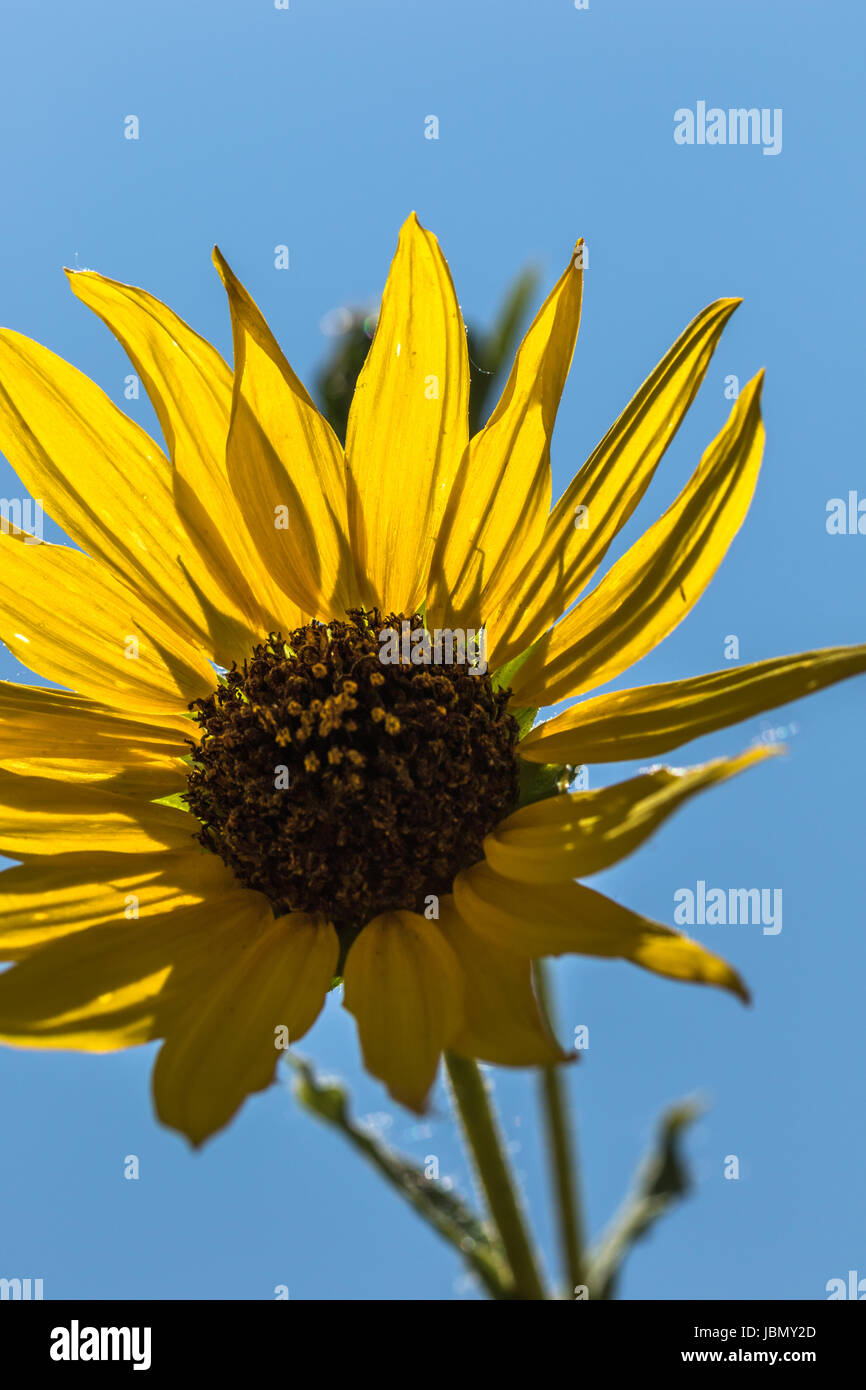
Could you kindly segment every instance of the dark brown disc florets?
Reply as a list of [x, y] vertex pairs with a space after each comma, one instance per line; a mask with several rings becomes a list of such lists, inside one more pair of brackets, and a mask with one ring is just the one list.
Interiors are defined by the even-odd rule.
[[397, 658], [383, 661], [383, 630], [401, 634], [405, 620], [416, 633], [423, 619], [352, 610], [346, 620], [311, 624], [257, 646], [242, 668], [227, 672], [215, 693], [190, 705], [203, 731], [189, 775], [188, 806], [202, 823], [201, 842], [220, 856], [244, 884], [267, 895], [276, 911], [322, 912], [340, 928], [357, 928], [381, 911], [401, 908], [423, 910], [427, 896], [449, 892], [456, 872], [482, 858], [482, 838], [514, 806], [517, 795], [516, 722], [506, 711], [508, 692], [494, 691], [488, 674], [471, 673], [469, 664], [416, 664]]

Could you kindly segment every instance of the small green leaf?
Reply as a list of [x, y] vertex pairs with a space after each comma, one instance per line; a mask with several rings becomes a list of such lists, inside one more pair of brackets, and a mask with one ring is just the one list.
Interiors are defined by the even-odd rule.
[[177, 792], [167, 796], [153, 799], [154, 804], [164, 805], [183, 810], [188, 812], [187, 793], [183, 792]]
[[522, 709], [510, 711], [518, 726], [518, 741], [522, 741], [528, 734], [531, 730], [538, 712], [538, 708], [527, 707]]
[[615, 1218], [590, 1258], [586, 1279], [590, 1299], [607, 1300], [613, 1298], [623, 1265], [633, 1245], [645, 1237], [662, 1215], [687, 1194], [691, 1186], [689, 1174], [680, 1151], [680, 1137], [686, 1128], [700, 1118], [703, 1109], [693, 1101], [683, 1101], [667, 1110], [661, 1118], [656, 1141], [638, 1171], [633, 1192]]
[[507, 1281], [507, 1270], [502, 1253], [487, 1228], [459, 1197], [427, 1177], [414, 1163], [391, 1150], [377, 1138], [350, 1118], [348, 1110], [348, 1095], [340, 1083], [333, 1078], [317, 1079], [312, 1067], [305, 1059], [287, 1052], [287, 1059], [296, 1074], [295, 1096], [303, 1106], [340, 1130], [356, 1150], [360, 1152], [428, 1223], [455, 1248], [495, 1299], [507, 1299], [511, 1296]]
[[494, 690], [506, 689], [510, 687], [512, 679], [527, 660], [541, 638], [539, 638], [516, 657], [495, 671], [491, 677], [491, 683]]
[[523, 807], [559, 794], [567, 790], [574, 776], [574, 769], [567, 765], [539, 764], [521, 760], [519, 768], [519, 782], [518, 807]]

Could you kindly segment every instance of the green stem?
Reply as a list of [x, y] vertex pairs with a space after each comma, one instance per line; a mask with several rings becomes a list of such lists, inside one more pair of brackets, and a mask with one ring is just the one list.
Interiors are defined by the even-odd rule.
[[[559, 1234], [562, 1256], [569, 1282], [570, 1296], [575, 1286], [585, 1284], [584, 1228], [576, 1177], [578, 1165], [576, 1147], [569, 1121], [564, 1075], [559, 1066], [541, 1068], [541, 1087], [552, 1181], [556, 1192], [559, 1215]], [[533, 966], [535, 989], [541, 1011], [551, 1032], [555, 1033], [549, 977], [545, 960], [536, 960]]]
[[519, 1203], [483, 1078], [475, 1061], [447, 1052], [446, 1065], [456, 1105], [490, 1212], [502, 1242], [514, 1278], [514, 1297], [526, 1300], [544, 1300], [546, 1296], [537, 1267], [526, 1225]]

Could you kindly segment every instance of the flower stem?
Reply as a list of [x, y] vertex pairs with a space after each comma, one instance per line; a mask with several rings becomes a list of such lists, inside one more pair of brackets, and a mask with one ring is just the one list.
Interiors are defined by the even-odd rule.
[[515, 1298], [527, 1300], [544, 1300], [546, 1296], [537, 1267], [528, 1232], [504, 1153], [501, 1139], [482, 1075], [475, 1061], [446, 1052], [446, 1066], [456, 1105], [490, 1212], [502, 1242], [513, 1276]]
[[[569, 1120], [564, 1078], [561, 1068], [553, 1066], [541, 1069], [541, 1089], [548, 1143], [551, 1174], [556, 1193], [559, 1213], [559, 1235], [563, 1261], [568, 1276], [570, 1296], [576, 1286], [585, 1284], [584, 1231], [582, 1213], [576, 1178], [577, 1162], [576, 1146]], [[533, 965], [535, 989], [540, 1009], [551, 1032], [555, 1032], [552, 1014], [551, 991], [546, 961], [537, 959]]]

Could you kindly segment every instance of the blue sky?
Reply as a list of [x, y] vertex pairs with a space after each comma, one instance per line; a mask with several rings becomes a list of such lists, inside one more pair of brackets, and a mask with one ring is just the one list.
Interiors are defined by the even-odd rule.
[[[554, 440], [554, 488], [559, 492], [681, 328], [716, 296], [743, 295], [688, 419], [623, 540], [632, 539], [673, 497], [726, 417], [725, 378], [766, 368], [767, 452], [754, 506], [715, 582], [686, 622], [623, 685], [675, 678], [723, 666], [725, 637], [737, 635], [742, 660], [864, 639], [864, 536], [827, 535], [826, 502], [866, 486], [862, 457], [861, 10], [838, 0], [731, 0], [725, 5], [614, 0], [475, 3], [452, 0], [293, 0], [287, 12], [267, 0], [150, 0], [145, 7], [81, 0], [74, 6], [7, 4], [1, 21], [0, 176], [5, 191], [0, 279], [0, 321], [45, 343], [94, 377], [119, 404], [128, 367], [112, 337], [66, 289], [62, 265], [85, 266], [151, 289], [230, 354], [225, 298], [209, 258], [216, 241], [263, 308], [297, 371], [309, 381], [327, 348], [320, 319], [340, 303], [376, 304], [401, 222], [412, 208], [441, 237], [467, 320], [485, 325], [512, 276], [529, 261], [554, 280], [579, 234], [589, 243], [582, 329]], [[626, 964], [567, 961], [556, 966], [562, 1037], [587, 1023], [591, 1048], [567, 1078], [578, 1116], [590, 1228], [598, 1232], [618, 1204], [661, 1108], [698, 1093], [709, 1107], [687, 1144], [697, 1188], [633, 1255], [620, 1291], [624, 1298], [822, 1298], [827, 1280], [866, 1268], [862, 1057], [864, 686], [862, 678], [690, 746], [674, 762], [738, 751], [777, 727], [788, 731], [789, 754], [705, 795], [596, 886], [646, 914], [672, 922], [675, 890], [696, 885], [782, 888], [785, 925], [775, 937], [754, 926], [695, 926], [694, 933], [734, 962], [754, 987], [755, 1007], [653, 978]], [[249, 1103], [232, 1127], [197, 1155], [152, 1120], [147, 1091], [152, 1048], [104, 1058], [0, 1050], [0, 1275], [44, 1278], [46, 1297], [268, 1298], [284, 1283], [294, 1299], [472, 1298], [454, 1258], [332, 1134], [296, 1108], [285, 1082]], [[428, 1133], [360, 1070], [351, 1021], [333, 998], [302, 1050], [349, 1083], [358, 1114], [385, 1114], [389, 1135], [419, 1160], [432, 1153], [464, 1192], [472, 1185], [439, 1088]], [[556, 1265], [533, 1076], [491, 1073], [550, 1268]], [[698, 103], [783, 110], [783, 150], [770, 158], [757, 146], [677, 145], [673, 112]], [[145, 399], [126, 405], [147, 428], [156, 428]], [[140, 1181], [123, 1180], [124, 1155], [140, 1157]], [[4, 649], [0, 677], [28, 679]], [[289, 246], [290, 269], [274, 269], [274, 246]], [[740, 1157], [740, 1180], [722, 1177], [728, 1154]], [[1, 464], [0, 492], [17, 496], [11, 470]], [[140, 139], [124, 139], [126, 116], [139, 116]], [[590, 770], [592, 785], [633, 768]], [[423, 138], [428, 115], [439, 117], [439, 140]]]

